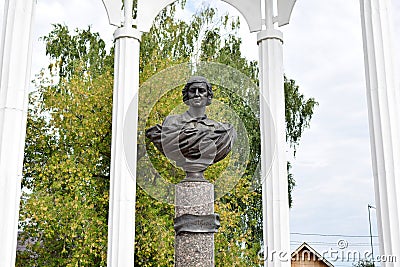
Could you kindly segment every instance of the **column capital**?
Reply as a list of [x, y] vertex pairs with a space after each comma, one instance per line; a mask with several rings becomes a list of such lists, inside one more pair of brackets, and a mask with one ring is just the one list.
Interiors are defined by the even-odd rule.
[[280, 30], [272, 29], [266, 29], [268, 30], [263, 30], [259, 32], [258, 31], [257, 37], [257, 41], [258, 45], [261, 41], [268, 39], [275, 39], [280, 40], [283, 44], [283, 34]]
[[120, 27], [119, 29], [118, 27], [114, 33], [114, 40], [116, 40], [122, 38], [132, 38], [138, 40], [140, 43], [141, 39], [141, 32], [138, 30], [134, 28], [126, 27]]

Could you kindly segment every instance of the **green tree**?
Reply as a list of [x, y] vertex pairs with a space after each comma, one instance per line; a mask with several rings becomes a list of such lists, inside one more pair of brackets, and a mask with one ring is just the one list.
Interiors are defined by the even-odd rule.
[[[29, 112], [23, 183], [24, 191], [20, 217], [21, 242], [27, 244], [27, 250], [18, 253], [17, 266], [106, 266], [106, 261], [111, 122], [113, 51], [107, 52], [103, 41], [89, 29], [70, 32], [66, 26], [55, 25], [53, 31], [43, 39], [46, 43], [46, 52], [50, 59], [49, 74], [45, 70], [36, 78], [36, 91], [31, 94]], [[236, 34], [240, 24], [239, 20], [225, 15], [220, 16], [215, 9], [207, 7], [199, 10], [188, 23], [174, 17], [178, 5], [173, 5], [162, 11], [156, 19], [151, 30], [142, 37], [140, 61], [140, 83], [144, 82], [156, 73], [172, 65], [199, 60], [219, 62], [236, 68], [257, 82], [258, 71], [256, 62], [247, 61], [240, 52], [241, 40]], [[215, 97], [230, 106], [243, 120], [248, 131], [251, 159], [243, 176], [233, 190], [215, 203], [215, 211], [221, 215], [222, 227], [216, 237], [216, 260], [218, 266], [258, 266], [257, 254], [261, 247], [262, 231], [262, 209], [260, 184], [254, 184], [253, 175], [258, 164], [260, 152], [260, 140], [257, 115], [251, 112], [243, 99], [220, 88], [216, 88]], [[152, 198], [138, 186], [137, 190], [135, 264], [139, 266], [173, 266], [173, 243], [174, 237], [173, 222], [174, 210], [172, 206]], [[293, 80], [285, 79], [287, 140], [294, 148], [298, 145], [302, 132], [308, 127], [316, 102], [312, 99], [306, 99], [299, 91]], [[148, 123], [155, 123], [167, 115], [178, 99], [180, 88], [176, 88], [160, 99]], [[165, 160], [150, 145], [148, 153], [152, 154], [155, 164], [168, 174], [171, 170]], [[225, 160], [208, 171], [211, 178], [227, 165]], [[295, 182], [290, 182], [290, 191]]]
[[31, 94], [27, 129], [23, 183], [24, 191], [21, 207], [20, 217], [21, 241], [27, 245], [27, 250], [18, 254], [17, 266], [105, 266], [107, 242], [107, 225], [110, 153], [111, 103], [111, 89], [113, 85], [112, 72], [112, 56], [106, 52], [104, 43], [97, 34], [91, 33], [90, 29], [77, 31], [75, 35], [71, 35], [65, 26], [55, 25], [53, 31], [44, 39], [47, 44], [47, 53], [52, 60], [50, 77], [41, 72], [37, 78], [36, 91]]

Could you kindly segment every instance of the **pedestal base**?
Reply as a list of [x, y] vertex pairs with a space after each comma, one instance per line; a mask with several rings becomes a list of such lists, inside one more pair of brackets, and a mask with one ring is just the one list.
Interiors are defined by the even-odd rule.
[[[185, 232], [175, 235], [175, 267], [214, 267], [214, 233], [194, 233]], [[175, 198], [175, 217], [179, 217], [185, 214], [200, 215], [210, 215], [214, 213], [214, 189], [213, 184], [206, 182], [182, 182], [175, 186], [176, 191]]]

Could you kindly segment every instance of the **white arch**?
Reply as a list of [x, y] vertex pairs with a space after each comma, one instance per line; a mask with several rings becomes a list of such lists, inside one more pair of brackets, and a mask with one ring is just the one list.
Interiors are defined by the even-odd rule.
[[246, 20], [249, 27], [250, 32], [254, 32], [259, 31], [262, 29], [262, 22], [261, 5], [261, 1], [259, 0], [222, 0], [222, 1], [227, 3], [234, 7], [243, 15]]
[[163, 9], [169, 5], [175, 2], [177, 0], [138, 0], [137, 7], [137, 27], [139, 31], [144, 32], [148, 32], [150, 29], [153, 22], [155, 18], [162, 10]]
[[117, 27], [121, 26], [121, 16], [122, 2], [120, 1], [106, 0], [102, 0], [103, 3], [105, 7], [109, 21], [109, 24]]
[[289, 24], [290, 19], [292, 11], [296, 2], [296, 0], [278, 0], [277, 5], [278, 10], [278, 14], [277, 21], [279, 26], [283, 26], [284, 25]]
[[[137, 13], [138, 30], [145, 32], [149, 31], [155, 18], [162, 9], [176, 1], [177, 0], [138, 0]], [[262, 29], [263, 20], [261, 10], [261, 0], [222, 0], [235, 8], [243, 15], [247, 22], [250, 32], [256, 32]], [[297, 0], [279, 0], [277, 3], [278, 15], [273, 19], [281, 26], [288, 24], [290, 19], [291, 14], [296, 1]], [[121, 26], [121, 16], [122, 2], [113, 0], [102, 0], [107, 12], [109, 23], [115, 26]]]
[[[149, 31], [154, 20], [158, 13], [167, 6], [175, 2], [177, 0], [138, 0], [137, 13], [137, 26], [139, 31], [145, 32]], [[250, 30], [250, 32], [260, 31], [262, 27], [261, 4], [261, 0], [221, 0], [227, 3], [234, 7], [243, 15], [247, 22]], [[109, 0], [102, 0], [105, 1], [111, 1]]]

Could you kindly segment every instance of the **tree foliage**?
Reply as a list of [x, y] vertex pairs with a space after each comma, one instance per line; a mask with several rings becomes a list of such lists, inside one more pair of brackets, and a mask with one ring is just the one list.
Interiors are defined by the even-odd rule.
[[304, 95], [299, 92], [299, 86], [296, 85], [294, 80], [288, 79], [285, 75], [284, 80], [285, 96], [286, 108], [285, 112], [286, 130], [286, 140], [294, 149], [296, 152], [296, 148], [299, 144], [300, 139], [302, 134], [304, 130], [310, 126], [310, 121], [312, 117], [314, 108], [318, 104], [314, 98], [310, 98], [306, 99]]
[[[92, 33], [90, 29], [71, 32], [64, 25], [54, 25], [53, 30], [42, 39], [46, 42], [46, 52], [50, 59], [49, 73], [45, 70], [36, 78], [36, 91], [31, 94], [25, 155], [23, 186], [24, 190], [20, 216], [21, 243], [26, 245], [26, 250], [18, 252], [17, 266], [106, 266], [108, 202], [111, 130], [113, 51], [107, 52], [104, 43], [96, 33]], [[149, 33], [143, 34], [140, 55], [140, 83], [144, 82], [161, 70], [176, 64], [201, 60], [217, 62], [236, 68], [257, 83], [258, 71], [256, 62], [247, 60], [241, 53], [241, 39], [236, 35], [241, 21], [226, 15], [219, 15], [215, 8], [205, 7], [194, 14], [189, 22], [175, 18], [177, 4], [163, 10], [156, 19]], [[259, 266], [257, 255], [261, 248], [262, 232], [262, 209], [260, 184], [254, 184], [253, 176], [259, 160], [260, 150], [260, 136], [257, 116], [251, 113], [242, 98], [216, 87], [215, 98], [229, 105], [242, 118], [249, 133], [250, 159], [243, 177], [239, 177], [237, 185], [227, 194], [216, 202], [215, 209], [221, 216], [222, 225], [216, 237], [216, 261], [218, 266]], [[173, 225], [174, 207], [152, 198], [137, 186], [135, 266], [172, 266], [174, 234]], [[294, 148], [298, 145], [302, 132], [308, 127], [316, 102], [303, 96], [293, 80], [285, 79], [287, 140]], [[167, 115], [180, 97], [177, 88], [158, 101], [149, 123], [155, 123]], [[149, 152], [154, 154], [155, 165], [167, 166], [163, 158], [150, 148]], [[219, 173], [226, 163], [222, 162], [209, 171], [210, 177]], [[294, 180], [289, 173], [289, 191], [294, 185]]]
[[[45, 39], [47, 43], [47, 52], [54, 61], [50, 71], [59, 75], [48, 78], [43, 71], [37, 78], [36, 91], [31, 94], [28, 120], [23, 181], [24, 191], [20, 215], [21, 242], [26, 244], [27, 249], [18, 255], [17, 266], [103, 266], [106, 258], [107, 236], [107, 225], [110, 153], [111, 105], [111, 90], [113, 83], [111, 68], [112, 56], [105, 51], [104, 43], [97, 34], [91, 34], [90, 29], [78, 31], [72, 37], [65, 26], [55, 25], [53, 30]], [[72, 47], [77, 44], [76, 51], [59, 52], [64, 47]]]

